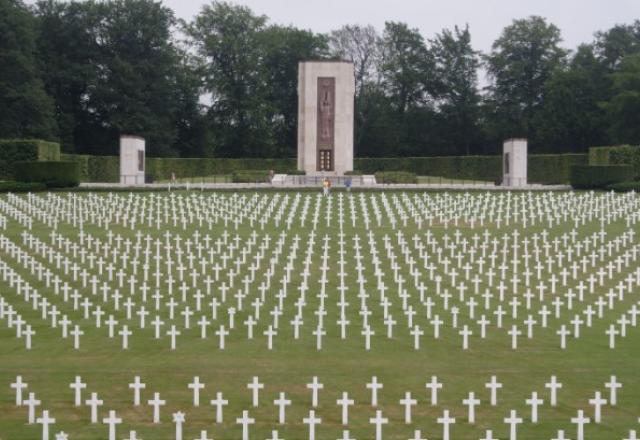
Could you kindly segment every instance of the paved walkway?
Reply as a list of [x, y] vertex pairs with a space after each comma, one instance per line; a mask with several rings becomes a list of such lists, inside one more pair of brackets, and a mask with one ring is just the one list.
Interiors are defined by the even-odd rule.
[[[317, 188], [319, 192], [322, 188], [318, 185], [294, 185], [290, 184], [274, 185], [267, 183], [182, 183], [175, 184], [160, 183], [129, 185], [114, 183], [81, 183], [80, 188], [107, 189], [134, 189], [182, 190], [186, 189], [193, 190], [204, 189], [208, 190], [223, 189], [228, 190], [257, 189], [284, 189]], [[385, 190], [475, 190], [500, 191], [514, 190], [535, 191], [564, 191], [572, 189], [569, 185], [549, 185], [533, 184], [521, 187], [506, 187], [493, 184], [463, 184], [447, 183], [445, 184], [385, 184], [363, 185], [354, 185], [352, 189]]]

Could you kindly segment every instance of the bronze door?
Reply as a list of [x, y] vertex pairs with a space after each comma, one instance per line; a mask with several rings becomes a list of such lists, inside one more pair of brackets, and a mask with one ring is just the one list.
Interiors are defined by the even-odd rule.
[[333, 171], [332, 150], [320, 150], [318, 160], [318, 171]]

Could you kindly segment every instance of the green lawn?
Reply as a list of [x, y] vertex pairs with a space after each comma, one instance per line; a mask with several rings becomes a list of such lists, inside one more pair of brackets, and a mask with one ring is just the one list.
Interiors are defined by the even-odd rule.
[[[536, 325], [532, 339], [521, 336], [514, 351], [507, 330], [516, 325], [525, 333], [524, 319], [546, 305], [551, 311], [553, 298], [575, 289], [579, 282], [639, 243], [637, 235], [576, 278], [539, 300], [535, 286], [560, 273], [557, 261], [550, 262], [541, 246], [541, 278], [532, 270], [529, 289], [536, 294], [529, 311], [521, 305], [516, 318], [510, 316], [509, 299], [525, 294], [524, 276], [515, 293], [511, 287], [513, 248], [496, 257], [496, 266], [507, 260], [504, 326], [497, 328], [492, 313], [499, 303], [496, 285], [502, 279], [499, 268], [490, 288], [486, 276], [480, 276], [479, 293], [494, 293], [490, 309], [485, 311], [482, 296], [474, 294], [471, 280], [478, 272], [476, 264], [466, 281], [462, 267], [482, 252], [480, 245], [471, 253], [475, 235], [500, 240], [516, 231], [531, 241], [545, 229], [551, 256], [556, 256], [553, 241], [557, 237], [563, 252], [562, 235], [571, 231], [573, 214], [599, 210], [598, 203], [616, 203], [621, 212], [605, 228], [610, 241], [638, 225], [627, 226], [620, 205], [629, 206], [627, 214], [639, 208], [634, 197], [559, 193], [555, 195], [512, 193], [510, 208], [540, 210], [540, 217], [524, 226], [521, 217], [506, 224], [488, 216], [506, 210], [506, 193], [384, 193], [355, 194], [352, 205], [345, 195], [341, 217], [338, 194], [329, 200], [314, 193], [253, 193], [199, 193], [176, 192], [135, 194], [36, 195], [35, 210], [29, 213], [26, 194], [10, 200], [3, 195], [0, 214], [9, 220], [2, 234], [92, 302], [134, 331], [127, 350], [121, 350], [121, 337], [109, 338], [104, 323], [101, 328], [54, 292], [4, 246], [0, 246], [0, 259], [85, 331], [79, 351], [28, 302], [0, 275], [0, 295], [36, 330], [31, 351], [0, 318], [0, 440], [40, 439], [41, 425], [27, 425], [27, 408], [16, 406], [10, 384], [19, 373], [39, 399], [57, 421], [51, 432], [66, 431], [70, 440], [107, 439], [107, 425], [89, 423], [89, 407], [73, 407], [73, 392], [68, 386], [78, 374], [88, 385], [82, 399], [96, 391], [104, 402], [100, 419], [112, 408], [125, 420], [118, 428], [117, 439], [125, 438], [131, 428], [144, 440], [174, 439], [171, 414], [179, 410], [187, 413], [183, 439], [195, 439], [204, 428], [213, 439], [241, 439], [241, 427], [234, 422], [245, 408], [256, 421], [250, 428], [250, 439], [268, 439], [275, 428], [283, 439], [308, 439], [308, 427], [301, 422], [311, 408], [311, 393], [305, 386], [316, 375], [324, 385], [315, 414], [323, 420], [316, 430], [317, 439], [337, 439], [346, 428], [354, 439], [374, 439], [374, 427], [368, 419], [375, 416], [366, 384], [375, 375], [382, 384], [378, 407], [390, 421], [383, 429], [384, 439], [410, 439], [417, 428], [428, 440], [442, 439], [442, 427], [435, 422], [447, 408], [456, 419], [451, 439], [479, 439], [491, 428], [496, 438], [508, 439], [509, 427], [502, 421], [514, 408], [525, 421], [518, 429], [518, 440], [552, 439], [560, 428], [573, 440], [577, 431], [570, 421], [581, 408], [593, 419], [593, 407], [587, 403], [597, 389], [609, 398], [604, 384], [614, 374], [623, 385], [616, 406], [605, 405], [602, 424], [588, 424], [586, 439], [624, 439], [630, 429], [640, 428], [640, 367], [638, 329], [628, 325], [626, 338], [617, 337], [615, 350], [609, 348], [605, 330], [638, 302], [638, 284], [589, 328], [582, 326], [580, 338], [568, 337], [565, 351], [556, 332], [563, 324], [572, 329], [570, 320], [636, 270], [637, 260], [586, 295], [584, 304], [575, 300], [571, 311], [564, 304], [559, 320], [550, 315], [547, 329]], [[172, 295], [180, 304], [172, 321], [165, 305], [156, 312], [151, 295], [155, 290], [155, 245], [150, 245], [149, 296], [145, 305], [151, 313], [143, 330], [136, 315], [127, 320], [125, 306], [116, 311], [112, 296], [106, 302], [78, 277], [77, 281], [23, 241], [21, 218], [12, 208], [34, 219], [30, 233], [93, 275], [135, 302], [134, 312], [143, 304], [140, 287], [143, 277], [144, 237], [135, 276], [131, 261], [137, 251], [114, 239], [107, 255], [116, 269], [127, 275], [122, 287], [82, 259], [81, 250], [104, 257], [103, 250], [79, 244], [79, 223], [73, 224], [71, 213], [85, 212], [84, 233], [108, 242], [104, 221], [108, 217], [110, 231], [135, 243], [136, 232], [163, 240], [167, 232], [181, 237], [181, 257], [171, 248], [171, 259], [182, 259], [189, 288], [184, 303], [176, 282]], [[225, 254], [230, 256], [227, 269], [220, 271], [220, 279], [212, 284], [210, 297], [221, 298], [220, 286], [229, 280], [229, 269], [238, 258], [240, 271], [206, 339], [202, 339], [196, 321], [202, 314], [212, 319], [206, 305], [193, 316], [188, 330], [178, 312], [188, 306], [195, 311], [197, 289], [206, 294], [205, 275], [215, 276], [210, 263], [192, 288], [186, 240], [208, 234], [212, 239], [192, 265], [200, 273], [199, 260], [212, 248], [213, 262], [223, 264]], [[241, 279], [251, 276], [251, 262], [267, 234], [270, 238], [232, 331], [221, 351], [213, 331], [228, 320], [225, 311], [237, 301], [233, 294], [243, 287]], [[315, 335], [323, 259], [323, 237], [331, 237], [326, 262], [327, 281], [322, 349], [317, 351]], [[277, 295], [289, 261], [289, 279], [277, 336], [270, 352], [263, 334], [273, 318], [267, 313], [280, 302]], [[295, 341], [290, 321], [295, 316], [311, 233], [314, 237], [300, 338]], [[434, 300], [433, 312], [445, 321], [436, 340], [410, 271], [413, 266], [421, 271], [427, 297]], [[371, 327], [375, 334], [367, 352], [361, 330], [357, 261], [361, 261]], [[397, 276], [403, 276], [409, 304], [417, 313], [413, 319], [426, 333], [415, 351], [398, 291]], [[249, 340], [243, 323], [255, 311], [250, 302], [261, 295], [259, 288], [272, 265], [273, 274], [253, 340]], [[341, 256], [344, 260], [348, 326], [346, 339], [341, 339], [338, 324]], [[440, 289], [452, 293], [448, 311], [421, 257], [417, 244], [421, 240], [435, 266], [434, 273], [444, 275]], [[51, 228], [44, 223], [41, 213], [67, 209], [70, 216], [59, 215], [58, 231], [71, 245], [51, 243]], [[390, 312], [397, 322], [392, 339], [387, 338], [377, 278], [385, 283]], [[139, 223], [144, 200], [146, 209], [157, 201], [167, 208], [166, 215], [143, 217], [142, 223], [124, 225], [123, 213], [134, 213]], [[347, 428], [342, 426], [336, 401], [345, 390], [355, 401]], [[272, 403], [282, 391], [292, 400], [285, 425], [277, 425], [277, 409]], [[229, 401], [222, 424], [214, 424], [215, 410], [208, 403], [220, 390]], [[530, 422], [526, 401], [534, 390], [545, 401], [536, 424]], [[152, 424], [152, 408], [145, 404], [155, 391], [166, 401], [159, 426]], [[404, 424], [404, 409], [398, 402], [408, 390], [418, 401], [411, 424]], [[482, 402], [476, 409], [476, 424], [467, 423], [463, 401], [472, 390]], [[551, 407], [545, 384], [553, 374], [563, 383], [557, 407]], [[128, 385], [138, 374], [146, 384], [140, 407], [134, 407]], [[484, 385], [494, 374], [503, 385], [496, 407], [488, 405], [489, 394]], [[437, 406], [431, 406], [425, 384], [435, 374], [443, 385]], [[265, 384], [258, 408], [251, 407], [251, 393], [246, 386], [255, 375]], [[577, 228], [576, 241], [585, 240], [600, 229], [596, 216]], [[187, 385], [195, 375], [206, 385], [196, 409]], [[160, 291], [168, 301], [167, 277], [181, 277], [176, 263], [170, 271], [162, 266]], [[172, 322], [182, 331], [174, 352], [164, 332]], [[453, 287], [436, 248], [452, 260], [447, 264], [460, 272]], [[466, 324], [473, 330], [469, 350], [463, 351], [459, 331]], [[158, 341], [149, 322], [157, 314], [167, 323]], [[477, 321], [484, 312], [492, 322], [483, 340]], [[450, 222], [436, 216], [429, 221], [426, 211], [449, 210]], [[231, 242], [237, 234], [239, 247], [231, 251], [221, 244], [219, 253], [215, 240]], [[254, 207], [268, 220], [264, 225], [248, 218]], [[473, 296], [479, 303], [472, 320], [466, 301]], [[470, 217], [481, 215], [483, 203], [488, 203], [483, 227]], [[459, 307], [458, 328], [452, 328], [450, 309]], [[468, 287], [463, 303], [456, 288], [462, 279]], [[410, 207], [421, 210], [422, 228], [418, 227]], [[363, 205], [371, 217], [368, 231], [363, 220]], [[132, 295], [126, 280], [133, 275], [137, 282]], [[557, 215], [558, 222], [549, 228], [545, 216]], [[312, 222], [316, 205], [319, 213], [317, 225]], [[516, 257], [523, 271], [522, 248]], [[489, 267], [491, 253], [487, 249], [485, 269]], [[460, 254], [460, 267], [452, 255]], [[280, 251], [276, 241], [284, 236]], [[374, 253], [379, 260], [376, 274]]]

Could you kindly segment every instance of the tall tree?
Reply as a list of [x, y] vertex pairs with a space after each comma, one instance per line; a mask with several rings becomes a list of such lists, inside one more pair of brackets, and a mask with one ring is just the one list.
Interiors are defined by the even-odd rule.
[[362, 150], [366, 130], [370, 128], [370, 121], [376, 111], [376, 104], [380, 102], [374, 94], [379, 90], [380, 45], [380, 37], [373, 26], [346, 25], [329, 33], [329, 44], [331, 55], [336, 58], [349, 60], [354, 63], [355, 86], [356, 90], [355, 103], [355, 137], [354, 142], [356, 151]]
[[613, 74], [613, 96], [610, 102], [605, 105], [609, 115], [610, 128], [613, 141], [617, 143], [626, 143], [636, 145], [640, 145], [640, 54], [635, 54], [626, 56], [622, 59], [618, 71]]
[[474, 51], [471, 44], [471, 37], [468, 26], [462, 30], [456, 26], [453, 31], [445, 29], [430, 42], [430, 50], [434, 58], [435, 66], [435, 94], [440, 112], [448, 128], [446, 141], [450, 149], [454, 150], [458, 153], [471, 154], [473, 145], [479, 141], [480, 131], [478, 125], [480, 97], [478, 91], [478, 70], [480, 63], [478, 52]]
[[611, 70], [615, 70], [620, 64], [625, 56], [640, 52], [640, 20], [636, 20], [632, 25], [617, 25], [606, 31], [596, 33], [596, 39], [595, 48], [599, 59], [603, 62], [605, 66]]
[[593, 45], [581, 45], [566, 70], [556, 70], [544, 87], [544, 105], [535, 117], [536, 133], [536, 143], [547, 152], [561, 151], [584, 152], [590, 146], [606, 144], [608, 140], [606, 130], [606, 116], [601, 104], [608, 99], [610, 86], [606, 68], [595, 57]]
[[204, 72], [206, 89], [212, 95], [212, 103], [210, 113], [218, 142], [217, 151], [220, 156], [260, 156], [262, 147], [270, 151], [274, 144], [274, 139], [266, 117], [268, 113], [264, 98], [265, 89], [261, 79], [260, 59], [261, 55], [258, 33], [264, 29], [267, 21], [267, 17], [254, 15], [250, 9], [225, 2], [215, 1], [209, 5], [204, 6], [187, 31], [193, 40], [198, 53], [202, 57], [205, 68]]
[[426, 103], [428, 99], [429, 83], [433, 73], [433, 63], [422, 36], [418, 30], [409, 28], [406, 23], [386, 22], [381, 42], [382, 57], [380, 71], [383, 86], [388, 96], [392, 97], [398, 113], [402, 114], [413, 106]]
[[215, 155], [215, 148], [216, 144], [206, 112], [206, 106], [200, 99], [203, 90], [203, 86], [200, 74], [201, 69], [196, 58], [188, 54], [187, 50], [180, 50], [180, 63], [176, 70], [176, 84], [174, 90], [176, 105], [177, 136], [173, 148], [182, 157], [211, 157]]
[[325, 58], [327, 54], [327, 47], [326, 38], [308, 31], [286, 26], [270, 25], [258, 33], [257, 38], [262, 55], [260, 63], [260, 81], [264, 89], [264, 99], [267, 110], [267, 119], [274, 137], [273, 148], [270, 152], [262, 150], [262, 156], [287, 157], [295, 156], [297, 141], [297, 125], [298, 103], [297, 87], [298, 77], [298, 63], [304, 60]]
[[95, 114], [89, 111], [89, 92], [96, 87], [99, 78], [100, 52], [97, 36], [97, 30], [101, 17], [95, 4], [91, 2], [77, 2], [65, 3], [54, 0], [47, 0], [38, 2], [36, 11], [38, 18], [38, 55], [43, 67], [43, 78], [47, 92], [55, 101], [55, 112], [60, 131], [60, 139], [63, 150], [68, 152], [79, 151], [97, 144], [102, 144], [103, 122], [95, 119]]
[[100, 76], [95, 88], [89, 92], [92, 109], [107, 125], [114, 136], [120, 133], [132, 133], [141, 135], [147, 139], [149, 155], [177, 155], [172, 148], [177, 135], [175, 117], [177, 104], [175, 100], [176, 69], [178, 57], [171, 35], [172, 29], [177, 23], [171, 10], [152, 0], [112, 0], [96, 4], [100, 11], [101, 19], [97, 34], [100, 45]]
[[561, 38], [560, 31], [555, 25], [549, 23], [542, 17], [532, 16], [526, 19], [515, 20], [503, 30], [499, 38], [493, 43], [491, 52], [485, 57], [487, 70], [493, 83], [489, 86], [490, 102], [493, 112], [495, 135], [499, 138], [518, 136], [533, 138], [535, 134], [535, 128], [532, 122], [536, 112], [542, 106], [544, 86], [554, 71], [564, 64], [567, 52], [560, 47]]
[[337, 58], [349, 60], [354, 63], [354, 69], [356, 89], [356, 95], [361, 94], [362, 90], [366, 83], [376, 80], [378, 68], [380, 63], [380, 37], [373, 26], [346, 25], [338, 29], [330, 32], [328, 40], [331, 54]]
[[53, 101], [45, 92], [36, 55], [36, 37], [34, 17], [20, 0], [0, 0], [0, 137], [16, 138], [21, 137], [34, 137], [52, 140], [57, 139], [57, 126], [54, 114]]
[[[118, 135], [122, 133], [140, 134], [147, 139], [147, 148], [150, 155], [205, 154], [202, 142], [207, 142], [202, 130], [207, 126], [199, 121], [201, 110], [199, 104], [199, 79], [186, 59], [186, 53], [177, 48], [173, 36], [176, 21], [171, 10], [152, 0], [112, 0], [104, 2], [87, 1], [66, 3], [55, 0], [43, 0], [38, 3], [39, 33], [38, 42], [39, 56], [43, 63], [46, 89], [55, 98], [57, 119], [61, 129], [61, 139], [65, 150], [85, 153], [112, 154], [117, 153]], [[194, 146], [195, 137], [200, 137], [199, 144]], [[195, 127], [201, 132], [198, 136], [194, 132]]]

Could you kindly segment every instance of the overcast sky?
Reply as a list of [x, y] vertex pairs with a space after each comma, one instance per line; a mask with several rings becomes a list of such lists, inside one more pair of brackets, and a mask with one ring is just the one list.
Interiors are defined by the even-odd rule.
[[[590, 42], [595, 31], [608, 29], [615, 24], [630, 23], [635, 19], [640, 19], [640, 0], [349, 0], [233, 0], [233, 3], [249, 6], [255, 13], [267, 15], [274, 23], [290, 25], [319, 32], [327, 32], [346, 24], [373, 24], [379, 31], [387, 20], [407, 22], [410, 26], [418, 28], [426, 39], [442, 29], [469, 23], [474, 47], [487, 52], [503, 28], [516, 18], [538, 15], [545, 17], [561, 29], [565, 47], [573, 49], [582, 42]], [[172, 8], [180, 18], [191, 19], [207, 1], [197, 0], [164, 0], [165, 4]]]

